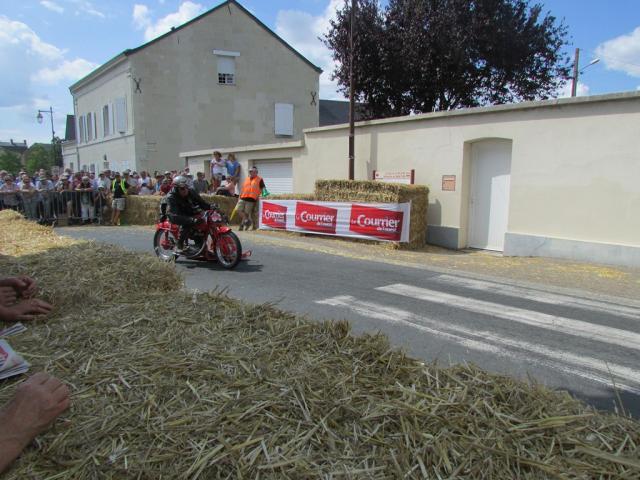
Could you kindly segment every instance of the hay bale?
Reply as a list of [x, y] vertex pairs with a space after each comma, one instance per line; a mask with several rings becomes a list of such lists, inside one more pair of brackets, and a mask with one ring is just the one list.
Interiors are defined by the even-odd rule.
[[121, 218], [122, 224], [131, 225], [151, 225], [157, 222], [158, 216], [160, 209], [160, 201], [162, 197], [151, 195], [127, 195], [125, 209], [121, 214]]
[[[156, 224], [160, 210], [160, 202], [163, 197], [157, 196], [145, 196], [131, 195], [127, 197], [126, 209], [121, 216], [123, 224], [132, 225], [151, 225]], [[238, 198], [214, 195], [202, 195], [203, 199], [211, 203], [217, 203], [222, 211], [228, 216], [230, 215], [237, 202]], [[234, 222], [239, 222], [236, 216]]]
[[408, 185], [371, 181], [329, 180], [317, 180], [315, 196], [318, 201], [341, 201], [371, 203], [404, 203], [411, 202], [409, 242], [405, 244], [397, 242], [368, 242], [372, 243], [382, 243], [392, 248], [401, 249], [415, 249], [422, 248], [426, 243], [428, 196], [429, 190], [426, 186], [416, 185]]
[[[96, 268], [75, 257], [86, 243], [64, 239], [51, 249], [51, 232], [23, 221], [9, 223], [0, 215], [0, 266], [30, 264], [30, 272], [49, 286], [51, 299], [61, 299], [69, 294], [69, 283], [82, 267], [94, 275], [73, 289], [98, 292], [90, 301], [55, 309], [47, 322], [32, 322], [25, 333], [10, 338], [10, 343], [33, 364], [32, 372], [44, 369], [63, 379], [73, 389], [72, 408], [23, 453], [4, 478], [13, 480], [55, 478], [60, 480], [218, 478], [459, 478], [463, 479], [564, 478], [639, 478], [640, 425], [631, 419], [597, 412], [565, 394], [484, 372], [470, 365], [447, 368], [423, 364], [389, 347], [387, 340], [379, 335], [350, 336], [346, 322], [312, 323], [269, 306], [246, 305], [215, 293], [195, 294], [175, 290], [175, 284], [153, 282], [159, 277], [146, 274], [150, 259], [124, 256], [121, 250], [104, 247], [113, 270], [127, 269], [118, 292], [112, 291], [113, 279], [103, 276], [104, 264]], [[29, 235], [31, 250], [9, 258], [6, 243]], [[19, 379], [0, 384], [0, 405], [11, 397]], [[57, 268], [50, 268], [49, 255], [59, 255]], [[8, 226], [17, 232], [7, 238]], [[160, 269], [172, 268], [157, 261]]]

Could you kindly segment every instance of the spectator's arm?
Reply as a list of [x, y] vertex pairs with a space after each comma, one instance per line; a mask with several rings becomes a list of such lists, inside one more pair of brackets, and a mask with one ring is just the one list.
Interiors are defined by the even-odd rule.
[[22, 276], [12, 277], [7, 277], [0, 279], [0, 286], [6, 286], [14, 288], [14, 290], [24, 298], [30, 298], [36, 293], [37, 289], [37, 285], [36, 281], [32, 278], [23, 274]]
[[18, 387], [14, 396], [0, 411], [0, 473], [6, 470], [9, 465], [15, 460], [26, 446], [39, 434], [46, 430], [49, 426], [70, 404], [70, 393], [68, 387], [56, 378], [43, 372], [38, 372]]
[[28, 299], [11, 306], [0, 306], [0, 321], [9, 322], [27, 321], [34, 320], [39, 315], [44, 315], [48, 313], [52, 310], [53, 306], [45, 301], [37, 299]]

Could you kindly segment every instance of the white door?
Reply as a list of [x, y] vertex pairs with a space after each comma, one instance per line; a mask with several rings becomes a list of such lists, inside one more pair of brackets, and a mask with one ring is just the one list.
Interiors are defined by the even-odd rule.
[[494, 139], [476, 142], [472, 145], [469, 218], [469, 247], [491, 250], [502, 251], [504, 247], [504, 239], [508, 224], [510, 181], [511, 151], [512, 146], [511, 141]]
[[258, 168], [258, 175], [263, 178], [266, 187], [269, 192], [273, 194], [280, 194], [293, 193], [292, 170], [292, 160], [257, 160], [252, 163]]

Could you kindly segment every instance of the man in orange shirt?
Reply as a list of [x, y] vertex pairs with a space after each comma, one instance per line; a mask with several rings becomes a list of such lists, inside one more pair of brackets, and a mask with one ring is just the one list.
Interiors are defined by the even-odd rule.
[[240, 230], [249, 229], [252, 225], [252, 214], [259, 197], [264, 189], [266, 188], [263, 179], [258, 174], [258, 169], [254, 166], [249, 171], [249, 176], [245, 180], [242, 187], [237, 207], [237, 210], [241, 217], [241, 221]]

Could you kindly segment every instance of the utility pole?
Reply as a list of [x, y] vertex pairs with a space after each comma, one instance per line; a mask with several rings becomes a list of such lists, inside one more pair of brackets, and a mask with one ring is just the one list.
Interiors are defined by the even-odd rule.
[[354, 28], [355, 18], [356, 0], [351, 0], [350, 25], [350, 53], [349, 76], [350, 85], [349, 102], [349, 180], [354, 180], [354, 172], [355, 156], [354, 152], [355, 138], [355, 131], [354, 126], [355, 116], [354, 93]]
[[572, 84], [571, 93], [571, 98], [576, 96], [578, 81], [579, 73], [579, 54], [580, 48], [575, 48], [575, 54], [573, 70]]

